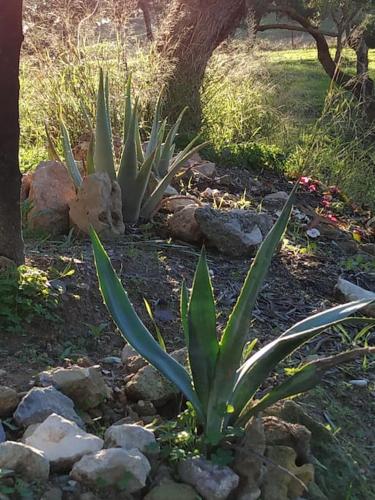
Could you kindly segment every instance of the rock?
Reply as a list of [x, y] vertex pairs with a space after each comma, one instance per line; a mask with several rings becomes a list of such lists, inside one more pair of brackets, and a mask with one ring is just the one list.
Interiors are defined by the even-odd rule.
[[136, 448], [142, 452], [147, 454], [148, 451], [152, 453], [158, 446], [153, 432], [139, 425], [131, 424], [124, 424], [120, 425], [113, 425], [107, 429], [104, 436], [106, 448], [123, 448], [129, 450]]
[[45, 388], [33, 388], [23, 397], [14, 414], [14, 419], [19, 426], [27, 426], [42, 422], [50, 415], [55, 413], [78, 424], [81, 427], [85, 427], [82, 421], [75, 411], [73, 401], [53, 387]]
[[[135, 400], [152, 401], [156, 407], [160, 407], [179, 393], [179, 391], [176, 386], [160, 374], [160, 373], [157, 369], [150, 365], [146, 365], [137, 372], [126, 385], [126, 390], [127, 394], [130, 398]], [[185, 365], [187, 360], [187, 350], [185, 348], [174, 352], [170, 355], [180, 363], [180, 364]]]
[[200, 163], [194, 165], [191, 170], [194, 174], [195, 177], [199, 179], [214, 178], [216, 175], [216, 167], [215, 163], [206, 161], [208, 162], [204, 162]]
[[360, 250], [365, 253], [370, 255], [375, 256], [375, 243], [366, 243], [360, 245]]
[[178, 192], [173, 186], [169, 185], [170, 186], [167, 186], [163, 194], [164, 197], [177, 196], [179, 194]]
[[27, 173], [22, 175], [21, 184], [21, 188], [20, 199], [21, 203], [25, 202], [28, 199], [30, 192], [33, 176], [33, 172], [29, 172]]
[[152, 402], [151, 401], [147, 401], [139, 400], [133, 407], [137, 414], [141, 416], [152, 416], [156, 415], [156, 410]]
[[43, 386], [52, 385], [58, 389], [67, 396], [72, 399], [77, 406], [83, 410], [87, 410], [98, 406], [111, 396], [110, 388], [106, 384], [102, 375], [100, 366], [93, 366], [88, 368], [76, 366], [66, 368], [58, 368], [40, 373], [38, 377], [40, 382]]
[[97, 173], [84, 177], [82, 184], [75, 198], [69, 202], [70, 209], [69, 213], [72, 224], [76, 226], [82, 233], [88, 234], [91, 224], [98, 234], [105, 238], [115, 237], [123, 234], [125, 229], [122, 212], [122, 204], [121, 191], [120, 187], [116, 181], [111, 181], [107, 173]]
[[288, 423], [276, 417], [269, 416], [263, 418], [263, 423], [266, 442], [268, 446], [284, 446], [292, 448], [296, 452], [298, 463], [307, 463], [311, 461], [311, 448], [310, 450], [311, 433], [304, 425]]
[[104, 358], [100, 361], [104, 364], [115, 366], [117, 365], [118, 366], [122, 364], [122, 359], [116, 356], [108, 356]]
[[[6, 374], [7, 373], [6, 370], [2, 369], [0, 369], [0, 378], [4, 377]], [[1, 259], [5, 257], [0, 257], [0, 273], [1, 271]], [[15, 265], [14, 262], [13, 264]], [[11, 262], [13, 262], [12, 260]]]
[[125, 367], [128, 373], [136, 373], [142, 368], [146, 366], [147, 364], [146, 360], [140, 356], [134, 356], [136, 357], [128, 358], [128, 359], [125, 365]]
[[4, 386], [0, 386], [0, 417], [7, 417], [12, 414], [12, 413], [16, 408], [20, 399], [17, 393], [14, 389]]
[[69, 203], [75, 198], [76, 192], [75, 187], [65, 166], [61, 163], [54, 161], [46, 161], [40, 163], [34, 172], [29, 195], [29, 199], [31, 206], [27, 219], [29, 227], [34, 230], [40, 230], [54, 235], [67, 233], [69, 229]]
[[[296, 454], [293, 449], [285, 446], [268, 446], [266, 449], [266, 456], [272, 463], [267, 464], [267, 470], [263, 479], [261, 488], [262, 494], [262, 499], [267, 500], [281, 500], [296, 499], [304, 494], [308, 489], [309, 484], [314, 481], [314, 468], [312, 464], [305, 464], [301, 466], [296, 466]], [[289, 475], [283, 468], [291, 473]]]
[[21, 443], [9, 441], [0, 444], [0, 469], [9, 469], [13, 470], [23, 478], [28, 480], [35, 481], [39, 480], [43, 481], [48, 479], [50, 468], [48, 460], [43, 455], [41, 452], [31, 447]]
[[178, 196], [167, 198], [163, 204], [163, 208], [167, 211], [171, 213], [175, 213], [179, 211], [188, 206], [197, 206], [197, 207], [202, 205], [200, 201], [196, 198], [192, 196], [183, 196]]
[[282, 209], [289, 197], [289, 195], [284, 191], [280, 191], [278, 192], [272, 193], [265, 196], [262, 201], [262, 206], [267, 209], [272, 210], [277, 210]]
[[25, 443], [41, 451], [50, 462], [52, 467], [57, 470], [70, 470], [72, 465], [87, 454], [101, 450], [104, 444], [103, 440], [96, 436], [85, 432], [74, 423], [56, 414], [51, 414], [44, 422], [39, 425], [30, 436], [25, 439]]
[[199, 243], [202, 239], [202, 233], [200, 229], [199, 225], [195, 217], [196, 212], [198, 208], [195, 204], [191, 204], [175, 213], [169, 218], [167, 222], [168, 228], [173, 238], [181, 240], [186, 242], [193, 243]]
[[140, 490], [145, 486], [148, 475], [151, 469], [150, 464], [145, 456], [137, 449], [127, 450], [120, 448], [114, 449], [107, 449], [85, 456], [78, 462], [74, 465], [70, 475], [74, 479], [90, 486], [97, 487], [99, 482], [107, 486], [114, 486], [119, 483], [124, 487], [124, 479], [126, 482], [125, 488], [127, 493], [132, 493]]
[[45, 492], [40, 499], [41, 500], [62, 500], [63, 496], [63, 494], [60, 488], [56, 487], [52, 487]]
[[232, 468], [240, 477], [240, 483], [239, 490], [236, 492], [238, 500], [249, 500], [247, 499], [257, 500], [261, 494], [260, 486], [265, 472], [265, 468], [262, 457], [264, 454], [266, 447], [264, 428], [262, 419], [258, 417], [253, 417], [246, 426], [245, 431], [245, 435], [240, 444], [239, 448], [236, 450], [234, 463]]
[[207, 500], [225, 500], [239, 484], [239, 476], [228, 467], [216, 465], [202, 458], [191, 458], [183, 460], [179, 463], [178, 470], [180, 476], [183, 481], [193, 486], [202, 497]]
[[336, 243], [340, 249], [345, 255], [352, 256], [357, 254], [358, 252], [358, 245], [355, 240], [351, 239], [342, 239], [344, 240], [340, 240], [336, 241]]
[[126, 344], [123, 349], [121, 355], [121, 359], [124, 365], [125, 363], [126, 365], [127, 360], [132, 357], [139, 356], [139, 354], [135, 350], [130, 344]]
[[6, 436], [4, 428], [0, 420], [0, 444], [6, 441]]
[[[367, 491], [367, 487], [361, 480], [361, 473], [358, 466], [351, 457], [345, 453], [336, 437], [323, 425], [315, 420], [305, 413], [301, 406], [291, 400], [284, 400], [276, 404], [265, 410], [266, 414], [278, 417], [287, 422], [300, 424], [307, 428], [311, 433], [311, 450], [312, 454], [317, 460], [320, 465], [316, 467], [316, 483], [311, 483], [310, 490], [315, 493], [313, 498], [344, 498], [348, 491], [352, 489], [358, 493], [359, 498], [366, 498]], [[340, 478], [339, 482], [336, 478]]]
[[144, 498], [144, 500], [197, 500], [198, 496], [197, 492], [190, 485], [179, 483], [172, 481], [166, 481], [161, 484], [153, 488]]
[[[337, 291], [341, 293], [348, 302], [366, 299], [372, 299], [375, 301], [375, 293], [371, 292], [360, 287], [340, 277], [338, 280], [336, 287]], [[361, 312], [368, 315], [372, 317], [375, 316], [375, 302], [368, 306], [363, 308]]]
[[249, 257], [254, 256], [261, 243], [272, 227], [272, 219], [270, 215], [244, 210], [234, 210], [226, 211], [216, 210], [210, 207], [203, 207], [195, 210], [195, 218], [208, 244], [217, 248], [220, 252], [233, 257]]

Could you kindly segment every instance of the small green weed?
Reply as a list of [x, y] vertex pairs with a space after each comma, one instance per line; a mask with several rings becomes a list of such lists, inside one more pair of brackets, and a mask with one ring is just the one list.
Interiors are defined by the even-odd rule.
[[13, 332], [22, 332], [26, 324], [30, 324], [35, 318], [41, 318], [56, 322], [59, 318], [55, 312], [59, 302], [59, 294], [54, 290], [50, 286], [47, 274], [43, 271], [36, 268], [25, 266], [8, 270], [0, 274], [0, 294], [1, 298], [0, 309], [0, 321], [2, 330]]

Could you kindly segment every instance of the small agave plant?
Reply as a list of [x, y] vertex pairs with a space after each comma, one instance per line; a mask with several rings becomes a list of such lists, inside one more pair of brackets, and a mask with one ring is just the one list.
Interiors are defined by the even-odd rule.
[[270, 389], [261, 398], [257, 399], [260, 389], [277, 365], [308, 341], [335, 325], [362, 321], [375, 324], [375, 320], [351, 317], [372, 300], [365, 300], [344, 304], [314, 315], [296, 324], [269, 343], [255, 352], [250, 352], [246, 347], [248, 339], [250, 317], [274, 253], [280, 242], [289, 220], [294, 196], [293, 191], [278, 220], [262, 244], [249, 271], [240, 294], [220, 337], [216, 328], [216, 310], [213, 292], [204, 250], [199, 260], [190, 294], [183, 283], [181, 289], [181, 319], [187, 345], [190, 370], [186, 369], [165, 352], [137, 315], [95, 232], [91, 231], [91, 236], [100, 288], [105, 303], [115, 322], [125, 338], [142, 356], [178, 387], [193, 406], [206, 438], [211, 445], [219, 444], [229, 427], [246, 424], [250, 417], [278, 401], [309, 390], [320, 382], [325, 371], [340, 363], [374, 350], [370, 348], [359, 349], [305, 364], [278, 386]]
[[[140, 217], [148, 220], [158, 208], [167, 187], [186, 161], [203, 147], [205, 143], [197, 145], [199, 137], [195, 138], [180, 152], [175, 156], [175, 141], [185, 110], [180, 115], [175, 124], [167, 131], [167, 120], [161, 120], [161, 96], [156, 105], [154, 118], [146, 151], [142, 147], [139, 125], [139, 104], [138, 99], [132, 100], [131, 78], [129, 77], [126, 88], [125, 107], [125, 114], [122, 155], [118, 166], [114, 154], [112, 130], [110, 120], [109, 89], [108, 78], [101, 69], [99, 79], [99, 86], [97, 96], [95, 132], [91, 126], [90, 119], [86, 109], [83, 110], [92, 133], [92, 140], [88, 151], [87, 164], [88, 173], [101, 172], [106, 172], [112, 180], [117, 180], [121, 188], [123, 209], [123, 215], [125, 222], [136, 223]], [[65, 125], [61, 122], [61, 129], [64, 154], [67, 166], [76, 188], [80, 188], [82, 177], [73, 154], [69, 134]], [[148, 189], [150, 182], [152, 189]]]

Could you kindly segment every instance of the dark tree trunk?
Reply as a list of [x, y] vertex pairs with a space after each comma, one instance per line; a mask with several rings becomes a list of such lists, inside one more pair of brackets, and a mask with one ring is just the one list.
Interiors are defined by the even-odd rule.
[[154, 38], [152, 27], [151, 17], [150, 13], [150, 9], [148, 0], [139, 0], [138, 4], [140, 9], [141, 9], [143, 14], [146, 30], [146, 35], [149, 40], [153, 42]]
[[0, 255], [11, 259], [17, 264], [24, 263], [24, 251], [21, 226], [20, 199], [20, 192], [21, 176], [19, 166], [19, 64], [21, 44], [23, 40], [22, 25], [22, 0], [0, 0], [0, 179]]
[[163, 24], [157, 44], [157, 49], [165, 65], [167, 74], [165, 111], [174, 121], [183, 108], [188, 107], [182, 127], [185, 133], [198, 131], [201, 123], [201, 113], [200, 90], [208, 62], [213, 52], [236, 28], [246, 13], [246, 0], [207, 0], [203, 2], [199, 0], [174, 0]]

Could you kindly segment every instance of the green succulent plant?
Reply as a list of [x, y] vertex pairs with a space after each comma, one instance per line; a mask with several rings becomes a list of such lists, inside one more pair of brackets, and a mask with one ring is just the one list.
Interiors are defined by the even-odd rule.
[[[109, 90], [108, 77], [100, 70], [96, 109], [96, 117], [95, 132], [91, 127], [89, 115], [83, 106], [83, 110], [92, 133], [92, 137], [87, 157], [88, 173], [101, 172], [107, 173], [112, 180], [118, 180], [122, 193], [123, 215], [125, 222], [136, 223], [140, 217], [148, 220], [158, 208], [166, 189], [184, 164], [192, 155], [200, 150], [207, 143], [197, 144], [199, 136], [193, 139], [182, 151], [175, 155], [175, 141], [185, 110], [181, 113], [175, 124], [167, 132], [167, 119], [161, 120], [161, 95], [158, 100], [148, 143], [144, 152], [142, 145], [139, 124], [139, 102], [137, 97], [133, 104], [131, 77], [129, 77], [126, 87], [125, 104], [125, 114], [123, 140], [123, 147], [119, 164], [117, 166], [113, 145], [113, 138], [110, 119]], [[68, 131], [63, 121], [61, 127], [64, 155], [67, 166], [75, 186], [79, 188], [82, 182], [82, 176], [75, 160]]]
[[[204, 249], [199, 260], [190, 294], [183, 282], [181, 289], [181, 320], [187, 343], [190, 372], [165, 352], [142, 322], [135, 311], [96, 233], [92, 231], [91, 236], [100, 288], [105, 303], [115, 322], [125, 338], [142, 356], [178, 387], [193, 406], [208, 441], [215, 445], [219, 443], [229, 426], [245, 424], [250, 417], [279, 400], [307, 391], [319, 383], [324, 372], [339, 362], [345, 361], [354, 356], [369, 352], [369, 348], [311, 362], [298, 369], [280, 385], [270, 389], [260, 400], [256, 399], [258, 392], [277, 365], [308, 341], [335, 325], [356, 321], [375, 321], [351, 316], [372, 301], [366, 300], [345, 304], [314, 315], [298, 323], [255, 352], [247, 348], [250, 318], [273, 255], [279, 244], [289, 221], [294, 195], [293, 191], [280, 216], [261, 246], [252, 264], [228, 321], [220, 338], [216, 328], [216, 307]], [[252, 342], [253, 349], [257, 342]]]

